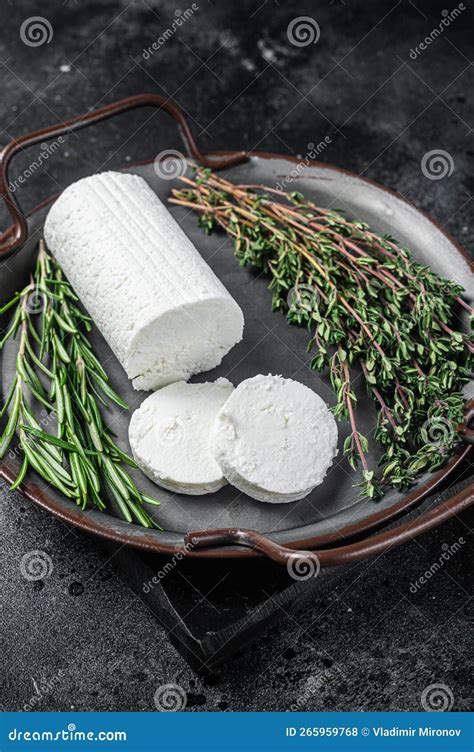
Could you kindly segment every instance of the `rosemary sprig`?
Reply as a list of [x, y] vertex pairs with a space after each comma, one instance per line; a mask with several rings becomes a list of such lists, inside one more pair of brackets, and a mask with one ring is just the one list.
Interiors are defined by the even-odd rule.
[[[14, 312], [9, 326], [0, 344], [0, 351], [7, 340], [19, 335], [15, 377], [0, 413], [0, 419], [9, 408], [9, 415], [0, 443], [0, 459], [4, 456], [17, 433], [23, 458], [19, 474], [11, 488], [17, 488], [23, 481], [29, 468], [33, 469], [47, 482], [85, 509], [90, 503], [101, 511], [105, 511], [109, 497], [114, 499], [124, 519], [128, 522], [137, 521], [141, 526], [159, 528], [143, 507], [143, 503], [159, 505], [157, 501], [141, 493], [124, 467], [136, 467], [136, 463], [117, 445], [102, 413], [102, 407], [107, 407], [108, 400], [127, 410], [127, 405], [111, 387], [106, 373], [94, 354], [87, 336], [91, 328], [91, 321], [78, 306], [78, 300], [56, 261], [46, 251], [44, 243], [40, 241], [36, 267], [30, 283], [0, 310], [0, 316], [14, 307]], [[31, 403], [36, 400], [43, 406], [48, 417], [42, 426], [35, 416]], [[43, 430], [45, 422], [56, 424], [56, 436]]]
[[[232, 239], [241, 266], [251, 265], [270, 276], [274, 310], [283, 310], [290, 323], [307, 326], [311, 336], [307, 350], [316, 349], [310, 366], [319, 372], [327, 367], [336, 396], [335, 415], [350, 422], [351, 431], [343, 449], [352, 467], [362, 466], [362, 495], [379, 498], [389, 485], [401, 489], [409, 487], [421, 472], [439, 468], [453, 452], [458, 440], [455, 428], [463, 419], [463, 399], [459, 388], [470, 378], [474, 342], [452, 323], [457, 306], [474, 313], [462, 297], [463, 289], [414, 261], [409, 252], [388, 235], [378, 236], [364, 222], [345, 219], [340, 212], [317, 206], [299, 193], [285, 193], [260, 185], [236, 185], [208, 170], [198, 169], [194, 180], [181, 178], [188, 188], [173, 191], [172, 203], [199, 211], [199, 224], [207, 234], [221, 227]], [[354, 376], [361, 375], [377, 407], [376, 440], [383, 449], [378, 474], [367, 463], [368, 439], [358, 430]]]

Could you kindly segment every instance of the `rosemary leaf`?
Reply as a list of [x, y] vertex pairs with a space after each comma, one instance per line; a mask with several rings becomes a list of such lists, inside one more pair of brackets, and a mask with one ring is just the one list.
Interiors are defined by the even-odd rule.
[[[47, 482], [84, 509], [91, 504], [102, 512], [106, 510], [110, 497], [114, 498], [123, 517], [128, 522], [135, 520], [144, 527], [161, 529], [142, 508], [143, 504], [160, 504], [156, 500], [142, 494], [124, 468], [137, 466], [114, 442], [114, 435], [101, 414], [101, 406], [107, 407], [104, 396], [126, 410], [127, 405], [108, 384], [107, 373], [96, 358], [86, 335], [91, 330], [91, 319], [76, 306], [77, 298], [54, 259], [47, 254], [44, 244], [40, 242], [38, 257], [32, 281], [2, 308], [3, 313], [13, 310], [11, 322], [0, 344], [0, 349], [19, 332], [15, 378], [7, 391], [0, 417], [10, 413], [0, 441], [0, 452], [3, 457], [18, 431], [23, 458], [19, 473], [12, 487], [17, 489], [24, 480], [29, 469], [33, 469]], [[37, 402], [47, 407], [46, 420], [56, 420], [57, 437], [43, 429], [48, 423], [35, 417], [34, 406]], [[42, 308], [33, 316], [28, 312], [31, 295], [42, 295]]]
[[23, 459], [21, 467], [17, 477], [14, 482], [10, 487], [10, 490], [16, 490], [20, 486], [24, 479], [26, 475], [28, 468], [28, 461], [25, 455]]

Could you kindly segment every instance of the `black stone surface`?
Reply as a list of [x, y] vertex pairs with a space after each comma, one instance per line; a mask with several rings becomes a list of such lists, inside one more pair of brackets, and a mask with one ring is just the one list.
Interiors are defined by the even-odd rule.
[[[255, 149], [305, 155], [309, 144], [331, 139], [318, 158], [375, 179], [399, 192], [432, 215], [466, 246], [472, 246], [472, 90], [471, 5], [420, 54], [411, 53], [440, 23], [445, 5], [435, 2], [228, 2], [203, 2], [149, 58], [142, 54], [189, 7], [171, 2], [67, 2], [38, 7], [34, 2], [5, 3], [0, 49], [3, 95], [0, 102], [2, 146], [12, 137], [134, 93], [152, 91], [173, 96], [186, 111], [203, 150]], [[281, 613], [283, 621], [208, 678], [197, 675], [170, 642], [162, 625], [116, 573], [113, 557], [92, 541], [42, 512], [1, 485], [3, 601], [1, 611], [2, 676], [0, 701], [5, 709], [76, 710], [155, 710], [154, 695], [159, 686], [175, 683], [185, 690], [188, 710], [419, 710], [423, 689], [436, 682], [450, 687], [455, 711], [469, 708], [468, 635], [469, 584], [466, 543], [419, 589], [413, 586], [453, 542], [470, 539], [466, 516], [364, 566], [357, 577], [322, 594], [315, 588], [303, 608], [274, 603], [273, 614]], [[180, 143], [166, 116], [143, 111], [71, 136], [36, 170], [35, 149], [17, 158], [11, 177], [26, 209], [86, 173], [148, 158]], [[188, 563], [175, 571], [174, 599], [179, 601], [181, 575], [197, 583], [202, 595], [189, 607], [216, 612], [216, 626], [236, 607], [222, 583], [212, 593], [205, 586], [227, 575], [225, 565]], [[273, 592], [281, 573], [266, 565], [233, 573], [242, 596], [253, 606]], [[288, 41], [287, 25], [298, 16], [311, 16], [320, 26], [318, 43], [297, 48]], [[50, 42], [34, 47], [21, 41], [21, 24], [33, 15], [44, 15], [53, 28]], [[32, 582], [21, 576], [21, 558], [34, 549], [51, 556], [51, 576]], [[434, 149], [446, 151], [450, 175], [433, 181], [420, 169], [423, 156]], [[186, 609], [188, 585], [182, 585], [181, 619], [191, 621]]]
[[[286, 567], [276, 567], [271, 561], [200, 562], [199, 566], [178, 556], [164, 561], [158, 557], [144, 554], [125, 547], [109, 546], [116, 568], [127, 582], [167, 629], [168, 636], [189, 662], [202, 676], [207, 677], [237, 652], [241, 650], [273, 623], [295, 609], [299, 611], [315, 597], [320, 600], [340, 587], [347, 591], [373, 566], [371, 561], [319, 570], [303, 560], [294, 568], [296, 577], [289, 577]], [[472, 481], [467, 476], [469, 466], [455, 472], [449, 482], [403, 517], [404, 522], [413, 521], [456, 493]], [[396, 527], [401, 521], [400, 517], [372, 531], [371, 535]], [[257, 587], [248, 587], [254, 579]]]

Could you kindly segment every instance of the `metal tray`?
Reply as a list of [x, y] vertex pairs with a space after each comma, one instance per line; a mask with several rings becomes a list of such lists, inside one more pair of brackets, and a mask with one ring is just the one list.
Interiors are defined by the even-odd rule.
[[[386, 532], [348, 544], [346, 539], [363, 535], [410, 509], [450, 475], [469, 452], [474, 431], [468, 429], [473, 404], [467, 403], [465, 424], [460, 429], [465, 442], [442, 470], [422, 477], [408, 495], [391, 490], [380, 502], [360, 498], [354, 484], [358, 479], [340, 454], [349, 425], [339, 422], [339, 454], [324, 483], [303, 500], [288, 504], [263, 504], [246, 497], [230, 485], [209, 496], [193, 497], [173, 494], [155, 486], [138, 471], [134, 474], [144, 491], [161, 499], [161, 508], [148, 508], [166, 530], [162, 533], [126, 523], [112, 514], [81, 510], [30, 472], [21, 490], [36, 503], [67, 522], [102, 537], [159, 553], [174, 553], [184, 550], [191, 557], [244, 557], [263, 553], [283, 563], [293, 556], [290, 549], [318, 549], [318, 562], [322, 567], [362, 558], [397, 544], [443, 521], [474, 501], [471, 487], [410, 525], [402, 524]], [[206, 237], [197, 226], [196, 214], [170, 206], [173, 215], [244, 310], [246, 324], [243, 341], [232, 350], [219, 367], [194, 379], [200, 381], [226, 376], [236, 384], [257, 373], [277, 373], [300, 380], [332, 404], [334, 399], [328, 380], [309, 369], [306, 351], [307, 331], [287, 324], [285, 317], [271, 311], [271, 293], [267, 290], [268, 281], [238, 267], [230, 242], [221, 233]], [[294, 171], [296, 159], [275, 154], [233, 152], [204, 156], [198, 150], [182, 114], [173, 103], [155, 95], [138, 95], [65, 123], [30, 134], [9, 144], [0, 155], [0, 187], [15, 224], [0, 238], [0, 296], [5, 300], [13, 290], [20, 288], [30, 273], [46, 213], [54, 197], [45, 201], [26, 218], [8, 189], [8, 167], [12, 155], [27, 146], [99, 121], [126, 110], [149, 105], [168, 110], [178, 123], [188, 153], [199, 163], [214, 166], [235, 182], [275, 184]], [[343, 209], [352, 216], [366, 220], [377, 232], [388, 232], [410, 247], [416, 259], [465, 286], [468, 302], [474, 303], [474, 285], [467, 256], [456, 242], [430, 219], [391, 191], [343, 170], [312, 161], [292, 185], [322, 205]], [[110, 374], [112, 385], [134, 410], [148, 394], [134, 391], [122, 368], [97, 330], [92, 331], [95, 349]], [[164, 202], [180, 181], [160, 178], [151, 161], [123, 169], [143, 176]], [[363, 389], [358, 395], [358, 418], [363, 432], [370, 436], [375, 426], [375, 408]], [[123, 447], [129, 450], [127, 437], [130, 414], [117, 407], [108, 416]], [[1, 384], [9, 385], [15, 367], [16, 345], [8, 342], [1, 361]], [[11, 482], [18, 471], [19, 460], [9, 457], [0, 465], [0, 474]]]

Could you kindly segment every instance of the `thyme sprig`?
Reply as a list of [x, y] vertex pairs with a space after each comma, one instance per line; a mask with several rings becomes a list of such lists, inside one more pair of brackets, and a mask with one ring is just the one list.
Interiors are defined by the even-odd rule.
[[[198, 169], [194, 180], [183, 177], [186, 188], [174, 191], [170, 202], [199, 212], [199, 225], [207, 234], [221, 227], [232, 239], [241, 266], [252, 266], [270, 276], [274, 310], [283, 310], [291, 324], [305, 325], [311, 334], [307, 350], [315, 350], [310, 367], [318, 372], [327, 368], [337, 401], [333, 411], [338, 418], [349, 420], [350, 432], [343, 449], [352, 467], [362, 466], [361, 494], [378, 499], [389, 485], [402, 490], [410, 486], [420, 473], [441, 467], [459, 442], [456, 428], [463, 418], [463, 399], [459, 388], [470, 378], [474, 342], [455, 326], [455, 311], [461, 307], [472, 315], [472, 308], [462, 299], [463, 288], [411, 259], [410, 252], [389, 235], [378, 236], [363, 222], [346, 219], [340, 212], [317, 206], [298, 192], [286, 193], [260, 185], [236, 185], [208, 170]], [[376, 440], [383, 450], [378, 472], [368, 465], [368, 438], [359, 431], [356, 412], [355, 375], [361, 375], [377, 407]]]
[[[158, 501], [142, 493], [126, 470], [126, 466], [136, 468], [136, 463], [117, 444], [101, 410], [111, 401], [126, 410], [128, 406], [110, 386], [107, 374], [95, 355], [87, 336], [91, 328], [91, 321], [78, 306], [78, 299], [54, 258], [49, 255], [41, 240], [34, 273], [29, 284], [0, 309], [0, 315], [14, 308], [10, 325], [0, 341], [0, 351], [9, 339], [19, 336], [15, 375], [0, 412], [0, 420], [9, 409], [9, 416], [0, 439], [0, 459], [4, 456], [17, 433], [23, 458], [20, 471], [12, 487], [17, 488], [23, 481], [30, 467], [34, 469], [42, 478], [84, 509], [90, 504], [104, 512], [110, 498], [114, 499], [123, 518], [128, 522], [135, 521], [146, 528], [159, 527], [142, 507], [144, 503], [159, 505]], [[35, 401], [42, 405], [46, 419], [38, 420], [32, 406]], [[44, 431], [45, 423], [56, 424], [56, 435]]]

